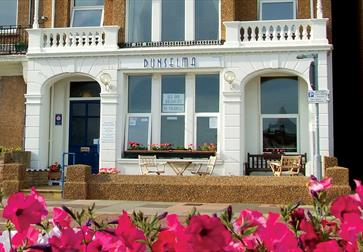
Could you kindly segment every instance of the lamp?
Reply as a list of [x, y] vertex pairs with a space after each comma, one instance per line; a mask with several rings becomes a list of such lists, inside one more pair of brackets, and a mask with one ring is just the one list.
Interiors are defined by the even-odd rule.
[[102, 75], [101, 73], [100, 80], [105, 86], [106, 91], [108, 91], [110, 87], [111, 78], [110, 74], [106, 73], [103, 73]]
[[226, 73], [225, 71], [224, 78], [226, 82], [228, 82], [231, 86], [232, 84], [236, 78], [236, 76], [234, 72], [232, 71], [227, 71]]

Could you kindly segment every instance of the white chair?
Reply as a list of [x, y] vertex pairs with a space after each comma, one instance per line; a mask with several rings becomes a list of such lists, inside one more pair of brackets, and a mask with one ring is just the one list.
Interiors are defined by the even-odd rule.
[[288, 156], [282, 155], [281, 157], [281, 161], [273, 162], [267, 162], [270, 167], [272, 171], [274, 176], [288, 175], [293, 176], [298, 176], [300, 171], [301, 165], [301, 157], [300, 155], [294, 156]]
[[140, 170], [142, 175], [151, 174], [153, 173], [159, 175], [162, 173], [165, 173], [165, 165], [166, 163], [157, 162], [156, 156], [143, 156], [139, 155], [138, 157]]
[[192, 174], [195, 174], [200, 176], [211, 175], [213, 174], [214, 168], [216, 164], [216, 156], [210, 156], [210, 157], [207, 164], [199, 164], [195, 165], [195, 170], [191, 171]]

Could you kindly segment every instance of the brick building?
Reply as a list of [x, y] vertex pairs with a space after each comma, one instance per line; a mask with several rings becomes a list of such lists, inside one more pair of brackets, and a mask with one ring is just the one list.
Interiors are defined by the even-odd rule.
[[[63, 152], [76, 153], [77, 162], [90, 163], [96, 172], [99, 167], [117, 167], [124, 174], [139, 174], [137, 160], [128, 155], [129, 142], [137, 142], [148, 148], [153, 144], [171, 143], [175, 146], [196, 148], [208, 142], [217, 146], [217, 161], [216, 173], [222, 175], [244, 175], [243, 165], [248, 153], [261, 153], [268, 150], [282, 149], [289, 153], [308, 153], [307, 174], [316, 173], [313, 167], [315, 127], [315, 107], [308, 102], [310, 58], [297, 59], [298, 54], [317, 55], [319, 89], [332, 90], [331, 6], [329, 0], [180, 0], [176, 1], [150, 0], [139, 1], [125, 0], [53, 0], [15, 1], [5, 0], [0, 7], [4, 18], [0, 20], [0, 25], [19, 25], [12, 27], [2, 27], [0, 35], [1, 52], [0, 61], [0, 111], [8, 116], [0, 122], [0, 145], [24, 145], [32, 154], [31, 168], [43, 168], [61, 159]], [[332, 101], [319, 105], [320, 129], [319, 148], [321, 155], [333, 155], [333, 109]], [[29, 25], [33, 26], [23, 34], [21, 26]], [[20, 48], [22, 44], [27, 44], [27, 50]]]

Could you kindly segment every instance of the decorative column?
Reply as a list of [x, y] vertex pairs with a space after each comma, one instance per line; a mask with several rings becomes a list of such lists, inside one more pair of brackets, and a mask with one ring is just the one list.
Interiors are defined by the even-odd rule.
[[322, 19], [323, 17], [322, 3], [321, 0], [317, 0], [317, 19]]
[[35, 0], [34, 5], [34, 17], [33, 24], [32, 28], [35, 29], [39, 28], [39, 22], [38, 24], [39, 16], [39, 0]]

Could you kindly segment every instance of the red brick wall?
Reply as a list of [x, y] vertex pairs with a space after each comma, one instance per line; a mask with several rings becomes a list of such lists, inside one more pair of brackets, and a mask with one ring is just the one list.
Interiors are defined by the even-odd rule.
[[23, 79], [20, 75], [15, 77], [0, 77], [0, 113], [1, 117], [0, 124], [0, 145], [11, 147], [23, 146], [24, 116], [25, 105], [24, 104], [25, 101], [24, 96], [26, 87]]

